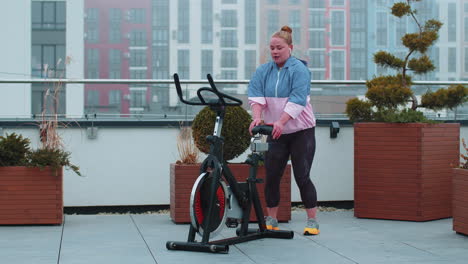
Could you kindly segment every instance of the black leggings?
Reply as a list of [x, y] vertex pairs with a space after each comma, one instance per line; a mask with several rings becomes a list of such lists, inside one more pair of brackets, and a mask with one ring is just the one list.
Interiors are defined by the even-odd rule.
[[310, 178], [310, 172], [315, 152], [315, 127], [289, 134], [282, 134], [279, 139], [273, 140], [270, 135], [267, 140], [269, 143], [269, 149], [265, 156], [266, 177], [265, 186], [265, 194], [267, 207], [278, 207], [280, 199], [280, 180], [290, 156], [295, 179], [300, 191], [301, 198], [305, 208], [314, 208], [317, 204], [317, 195], [315, 187]]

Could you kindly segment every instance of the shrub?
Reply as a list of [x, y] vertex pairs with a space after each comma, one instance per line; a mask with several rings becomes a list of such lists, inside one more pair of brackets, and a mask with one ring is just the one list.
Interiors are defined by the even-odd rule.
[[13, 133], [4, 137], [0, 137], [0, 166], [23, 166], [44, 168], [44, 167], [48, 166], [54, 169], [58, 169], [62, 167], [71, 168], [76, 174], [81, 176], [78, 166], [71, 164], [70, 159], [70, 153], [61, 149], [47, 148], [40, 148], [36, 150], [31, 150], [30, 145], [30, 140], [14, 133]]
[[[223, 123], [221, 134], [224, 140], [223, 156], [226, 161], [234, 159], [243, 153], [248, 147], [250, 143], [250, 135], [248, 129], [252, 120], [250, 115], [246, 110], [239, 106], [230, 106], [226, 108], [226, 112]], [[209, 153], [210, 149], [209, 141], [207, 142], [206, 137], [213, 134], [215, 121], [216, 117], [216, 113], [207, 106], [198, 113], [194, 119], [192, 126], [192, 132], [195, 143], [199, 150], [205, 153]]]
[[23, 135], [18, 135], [15, 133], [8, 135], [7, 133], [6, 137], [0, 136], [0, 166], [23, 166], [27, 165], [28, 161], [27, 159], [27, 155], [30, 151], [29, 143], [30, 145], [30, 140], [21, 136]]

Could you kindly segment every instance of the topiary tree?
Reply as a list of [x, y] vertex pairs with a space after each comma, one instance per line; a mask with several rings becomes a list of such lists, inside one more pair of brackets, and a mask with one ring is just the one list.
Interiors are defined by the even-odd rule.
[[[374, 62], [379, 66], [396, 70], [399, 74], [384, 76], [380, 76], [366, 82], [368, 90], [365, 95], [367, 100], [362, 100], [355, 98], [348, 100], [346, 108], [346, 113], [351, 121], [405, 122], [426, 122], [428, 121], [421, 112], [416, 110], [419, 106], [434, 110], [438, 110], [447, 108], [452, 109], [467, 101], [468, 97], [468, 92], [467, 88], [461, 85], [457, 85], [451, 86], [447, 89], [440, 89], [435, 92], [429, 91], [421, 97], [421, 104], [411, 89], [411, 78], [408, 74], [408, 70], [416, 74], [423, 74], [434, 70], [435, 67], [430, 59], [426, 54], [429, 47], [433, 45], [438, 38], [438, 32], [443, 24], [439, 21], [434, 19], [427, 20], [424, 25], [421, 25], [416, 17], [417, 11], [412, 8], [411, 4], [420, 0], [406, 0], [406, 2], [401, 2], [395, 3], [391, 9], [393, 15], [399, 18], [405, 16], [409, 16], [413, 19], [419, 30], [419, 32], [405, 34], [401, 39], [402, 43], [408, 50], [404, 58], [400, 58], [386, 51], [379, 51], [374, 54]], [[407, 107], [408, 103], [411, 103], [411, 107]]]
[[[221, 134], [224, 139], [224, 149], [223, 156], [226, 161], [234, 159], [243, 153], [248, 147], [250, 143], [250, 137], [248, 129], [250, 124], [252, 121], [250, 114], [246, 110], [239, 106], [231, 106], [226, 108]], [[199, 150], [205, 153], [209, 153], [210, 147], [206, 139], [207, 135], [213, 135], [216, 113], [208, 107], [204, 107], [195, 117], [192, 124], [192, 134], [196, 145]]]

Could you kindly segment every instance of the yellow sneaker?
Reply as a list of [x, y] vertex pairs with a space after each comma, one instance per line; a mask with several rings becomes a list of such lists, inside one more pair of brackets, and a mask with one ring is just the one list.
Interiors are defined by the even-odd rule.
[[268, 216], [265, 218], [266, 228], [269, 230], [279, 230], [278, 223], [277, 219], [270, 217], [272, 216]]
[[303, 234], [307, 236], [312, 235], [318, 235], [320, 232], [319, 228], [319, 224], [317, 222], [314, 218], [309, 218], [307, 221], [306, 228], [305, 226]]

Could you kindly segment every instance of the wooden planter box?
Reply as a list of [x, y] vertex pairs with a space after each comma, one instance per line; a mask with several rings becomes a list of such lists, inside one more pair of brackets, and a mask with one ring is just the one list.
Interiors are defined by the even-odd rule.
[[[170, 218], [176, 223], [190, 223], [190, 211], [189, 206], [192, 187], [199, 174], [199, 169], [200, 165], [181, 165], [171, 164], [170, 171]], [[282, 177], [280, 190], [281, 192], [281, 199], [278, 214], [278, 220], [281, 222], [288, 222], [291, 218], [291, 165], [288, 164]], [[249, 174], [249, 166], [245, 164], [229, 164], [230, 169], [239, 182], [245, 182]], [[264, 197], [264, 183], [257, 184], [257, 188], [264, 212], [266, 214], [266, 205]], [[265, 179], [265, 171], [264, 167], [258, 167], [257, 179]], [[252, 206], [250, 221], [255, 221], [256, 219], [255, 212]]]
[[453, 202], [452, 206], [453, 214], [453, 230], [457, 232], [463, 234], [468, 235], [468, 170], [456, 168], [457, 169], [453, 169], [453, 183], [452, 194]]
[[63, 169], [57, 171], [47, 168], [41, 170], [38, 168], [16, 167], [0, 167], [0, 224], [5, 225], [55, 224], [62, 224], [63, 220], [63, 186], [62, 182], [63, 174]]
[[452, 169], [454, 164], [458, 164], [459, 156], [459, 124], [433, 124], [411, 123], [407, 124], [395, 123], [355, 123], [354, 128], [354, 212], [355, 217], [419, 221], [424, 221], [452, 217], [451, 195]]

